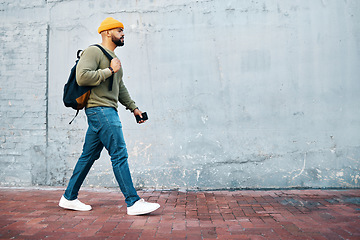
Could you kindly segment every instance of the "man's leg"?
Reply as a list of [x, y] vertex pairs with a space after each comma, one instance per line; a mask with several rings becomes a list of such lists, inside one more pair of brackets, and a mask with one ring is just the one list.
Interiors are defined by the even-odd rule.
[[89, 126], [85, 138], [82, 154], [78, 160], [65, 192], [61, 199], [60, 198], [59, 206], [68, 209], [83, 211], [87, 211], [91, 210], [91, 206], [84, 204], [77, 199], [78, 193], [81, 186], [83, 182], [95, 160], [97, 160], [100, 156], [103, 146], [97, 134], [97, 126], [93, 126], [93, 121], [89, 120], [97, 116], [88, 116], [88, 120]]
[[111, 158], [114, 173], [119, 185], [121, 190], [125, 197], [125, 200], [127, 204], [127, 215], [140, 215], [147, 214], [154, 211], [160, 207], [160, 205], [156, 203], [150, 203], [145, 201], [139, 197], [133, 185], [127, 160], [128, 156], [126, 146], [123, 135], [122, 126], [118, 114], [116, 110], [112, 108], [103, 108], [103, 119], [102, 119], [105, 124], [99, 134], [102, 142], [108, 151]]
[[137, 193], [133, 185], [133, 184], [128, 164], [128, 155], [125, 142], [123, 136], [122, 127], [117, 111], [113, 108], [98, 108], [102, 110], [98, 114], [101, 123], [102, 123], [101, 129], [99, 132], [99, 136], [106, 149], [107, 149], [111, 158], [112, 165], [114, 174], [116, 179], [123, 194], [128, 207], [132, 206], [136, 201], [141, 200]]
[[85, 141], [82, 154], [77, 163], [74, 169], [73, 174], [70, 180], [66, 190], [64, 194], [61, 198], [59, 204], [60, 207], [67, 209], [82, 211], [87, 211], [91, 210], [91, 206], [80, 202], [77, 198], [79, 190], [83, 182], [95, 160], [99, 158], [103, 146], [98, 137], [97, 134], [92, 131], [90, 125], [86, 134]]
[[73, 173], [66, 190], [64, 196], [68, 200], [73, 200], [77, 199], [78, 192], [83, 182], [95, 160], [97, 160], [100, 156], [103, 146], [96, 133], [92, 130], [90, 125], [86, 134], [85, 141], [82, 154], [79, 159], [74, 169]]

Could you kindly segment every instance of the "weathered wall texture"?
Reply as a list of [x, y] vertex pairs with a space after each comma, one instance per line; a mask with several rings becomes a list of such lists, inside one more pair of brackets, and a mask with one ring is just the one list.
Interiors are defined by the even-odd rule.
[[[122, 107], [119, 108], [130, 157], [129, 162], [136, 186], [143, 188], [170, 189], [174, 188], [197, 189], [305, 187], [360, 187], [360, 2], [356, 0], [260, 0], [256, 1], [214, 0], [143, 0], [111, 1], [79, 0], [37, 0], [17, 1], [0, 1], [0, 42], [1, 46], [0, 77], [0, 180], [2, 186], [65, 185], [80, 154], [86, 128], [86, 118], [82, 112], [72, 125], [68, 125], [75, 112], [62, 105], [62, 90], [75, 59], [75, 52], [101, 40], [96, 29], [105, 17], [111, 16], [125, 23], [126, 46], [116, 50], [125, 70], [124, 80], [131, 94], [141, 109], [148, 112], [151, 121], [139, 126], [135, 122], [133, 116]], [[108, 154], [104, 151], [86, 180], [85, 186], [116, 187]]]

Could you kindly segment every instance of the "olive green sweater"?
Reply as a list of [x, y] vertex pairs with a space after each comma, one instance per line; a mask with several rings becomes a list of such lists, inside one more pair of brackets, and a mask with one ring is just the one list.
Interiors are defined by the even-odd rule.
[[[86, 108], [101, 106], [118, 108], [118, 101], [128, 109], [132, 111], [137, 107], [131, 98], [126, 88], [122, 79], [123, 75], [123, 71], [122, 68], [114, 74], [112, 91], [109, 91], [109, 84], [110, 80], [109, 78], [112, 74], [109, 68], [110, 62], [101, 50], [96, 46], [91, 46], [84, 50], [78, 63], [76, 71], [76, 78], [79, 86], [95, 86], [91, 89], [91, 93]], [[115, 58], [117, 57], [114, 52], [102, 46], [111, 56]]]

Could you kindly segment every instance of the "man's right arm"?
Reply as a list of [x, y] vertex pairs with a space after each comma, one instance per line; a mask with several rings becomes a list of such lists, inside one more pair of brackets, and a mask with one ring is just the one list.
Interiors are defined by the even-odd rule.
[[77, 65], [76, 72], [76, 79], [79, 86], [96, 86], [103, 82], [113, 74], [109, 68], [102, 69], [98, 69], [98, 68], [102, 54], [101, 50], [96, 47], [90, 47], [85, 50], [82, 54], [80, 59]]

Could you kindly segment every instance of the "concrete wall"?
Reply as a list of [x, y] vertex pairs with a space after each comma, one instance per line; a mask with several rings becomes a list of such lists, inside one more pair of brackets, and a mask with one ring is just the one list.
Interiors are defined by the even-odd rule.
[[[150, 121], [143, 125], [137, 125], [131, 113], [119, 106], [119, 111], [130, 156], [129, 162], [136, 188], [176, 189], [194, 189], [318, 187], [359, 187], [360, 177], [360, 2], [356, 0], [261, 0], [257, 1], [213, 0], [136, 0], [109, 1], [81, 0], [41, 0], [0, 1], [0, 41], [1, 47], [0, 70], [0, 180], [2, 186], [66, 185], [81, 151], [87, 124], [83, 111], [72, 125], [68, 124], [74, 114], [73, 110], [63, 107], [62, 90], [75, 59], [76, 51], [101, 41], [96, 29], [105, 17], [111, 16], [125, 23], [126, 46], [115, 50], [123, 64], [125, 85], [141, 109], [148, 112]], [[85, 186], [116, 187], [108, 154], [104, 151], [101, 158], [97, 161], [85, 182]]]

